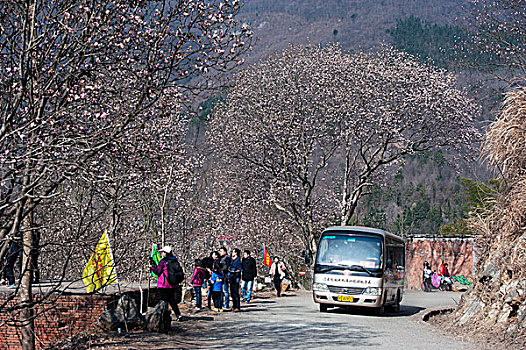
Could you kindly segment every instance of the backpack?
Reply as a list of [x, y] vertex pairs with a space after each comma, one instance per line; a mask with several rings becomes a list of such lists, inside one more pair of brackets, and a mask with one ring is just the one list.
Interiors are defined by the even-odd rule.
[[169, 284], [173, 286], [180, 283], [184, 280], [184, 273], [181, 266], [177, 260], [178, 259], [168, 259], [167, 262], [167, 279]]
[[193, 279], [190, 282], [191, 284], [202, 285], [204, 281], [205, 274], [204, 270], [200, 269], [198, 269], [198, 270], [195, 274]]

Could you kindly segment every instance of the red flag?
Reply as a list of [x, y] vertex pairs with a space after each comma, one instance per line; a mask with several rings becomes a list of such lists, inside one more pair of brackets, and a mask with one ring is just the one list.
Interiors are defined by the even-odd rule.
[[271, 267], [272, 265], [272, 260], [266, 248], [265, 244], [263, 244], [263, 262], [265, 266]]

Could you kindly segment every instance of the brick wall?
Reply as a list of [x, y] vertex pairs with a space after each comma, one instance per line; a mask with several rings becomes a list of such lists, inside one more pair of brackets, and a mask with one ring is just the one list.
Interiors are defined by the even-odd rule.
[[[35, 311], [39, 314], [35, 321], [36, 345], [38, 349], [43, 349], [56, 342], [65, 338], [93, 328], [100, 314], [105, 311], [116, 306], [117, 296], [111, 295], [107, 296], [83, 294], [85, 295], [68, 295], [52, 296], [43, 303], [38, 305]], [[1, 310], [0, 315], [0, 350], [16, 350], [21, 349], [20, 329], [15, 326], [16, 315]], [[8, 302], [8, 306], [12, 306], [19, 302], [18, 297]], [[0, 296], [0, 305], [7, 298], [6, 294]]]
[[406, 241], [406, 288], [413, 289], [420, 289], [422, 278], [423, 262], [427, 261], [431, 264], [431, 268], [438, 271], [438, 268], [442, 261], [447, 262], [451, 275], [463, 275], [471, 281], [473, 280], [474, 255], [473, 244], [473, 238], [469, 237], [420, 237], [418, 238], [411, 238]]

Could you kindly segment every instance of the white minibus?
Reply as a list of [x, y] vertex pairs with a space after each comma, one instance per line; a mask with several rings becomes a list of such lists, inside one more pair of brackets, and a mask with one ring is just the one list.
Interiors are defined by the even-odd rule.
[[328, 308], [337, 306], [348, 307], [366, 307], [375, 308], [379, 314], [383, 314], [387, 306], [398, 312], [404, 291], [405, 271], [405, 246], [404, 241], [401, 237], [379, 229], [356, 226], [338, 226], [328, 228], [321, 233], [315, 260], [313, 284], [313, 300], [320, 305], [320, 312], [326, 312]]

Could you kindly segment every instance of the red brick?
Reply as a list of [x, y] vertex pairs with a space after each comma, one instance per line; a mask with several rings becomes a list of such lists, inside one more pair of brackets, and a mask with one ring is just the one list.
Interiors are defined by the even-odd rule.
[[[117, 297], [115, 296], [108, 296], [80, 295], [78, 296], [59, 296], [54, 303], [48, 304], [41, 304], [36, 307], [36, 313], [45, 310], [35, 321], [35, 332], [37, 336], [37, 350], [46, 347], [64, 338], [93, 328], [97, 321], [99, 314], [107, 310], [107, 306], [112, 304]], [[20, 338], [20, 330], [14, 326], [11, 322], [1, 327], [0, 332], [0, 350], [16, 350], [21, 349]], [[14, 316], [5, 312], [0, 312], [0, 324], [11, 319]], [[9, 302], [7, 306], [13, 306], [20, 300], [16, 299]], [[0, 295], [0, 304], [4, 302], [6, 296]], [[63, 326], [59, 328], [59, 319]], [[39, 300], [39, 296], [35, 296], [35, 300]]]

